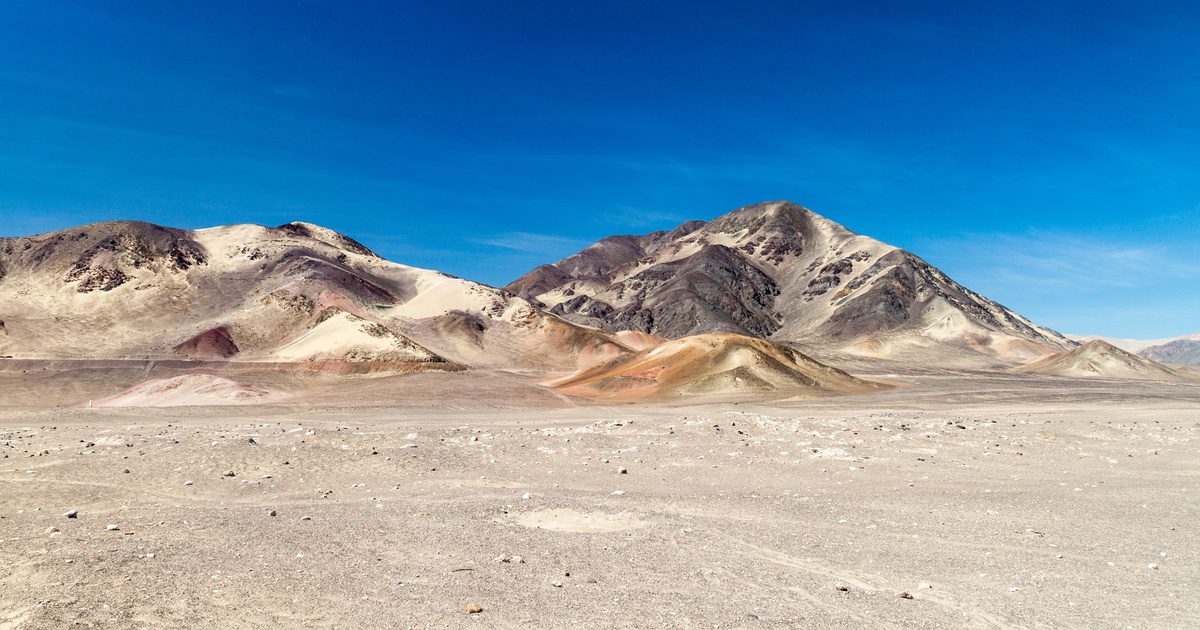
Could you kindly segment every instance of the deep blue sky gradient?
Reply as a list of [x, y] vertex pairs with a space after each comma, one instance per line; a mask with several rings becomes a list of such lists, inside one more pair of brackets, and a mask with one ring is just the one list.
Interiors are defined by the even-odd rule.
[[8, 1], [0, 27], [0, 235], [28, 234], [91, 221], [130, 218], [183, 227], [306, 220], [344, 231], [394, 260], [500, 285], [607, 234], [649, 232], [763, 200], [792, 199], [867, 235], [916, 251], [963, 283], [1047, 325], [1071, 332], [1154, 338], [1200, 330], [1200, 2], [325, 2], [74, 2]]

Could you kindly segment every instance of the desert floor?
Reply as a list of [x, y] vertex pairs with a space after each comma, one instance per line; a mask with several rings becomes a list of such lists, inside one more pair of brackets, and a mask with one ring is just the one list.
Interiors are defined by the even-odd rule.
[[876, 395], [773, 403], [636, 406], [579, 405], [530, 389], [513, 403], [496, 383], [511, 376], [467, 373], [392, 379], [402, 402], [158, 409], [0, 408], [0, 627], [568, 627], [1198, 627], [1200, 615], [1200, 386], [962, 374], [911, 376], [911, 386]]

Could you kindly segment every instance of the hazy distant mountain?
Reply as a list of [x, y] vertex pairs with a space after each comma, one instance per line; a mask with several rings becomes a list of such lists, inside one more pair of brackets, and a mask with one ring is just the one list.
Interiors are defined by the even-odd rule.
[[580, 357], [604, 359], [634, 350], [616, 336], [567, 322], [503, 291], [441, 273], [388, 262], [348, 237], [312, 224], [293, 223], [271, 228], [250, 224], [186, 231], [137, 222], [109, 222], [28, 237], [0, 239], [0, 355], [21, 358], [177, 358], [305, 363], [321, 366], [442, 366], [454, 364], [575, 368]]
[[1140, 351], [1139, 355], [1159, 362], [1200, 366], [1200, 340], [1192, 339], [1178, 339], [1162, 344], [1148, 347]]
[[1075, 346], [1071, 341], [962, 286], [914, 254], [861, 235], [791, 202], [770, 202], [743, 207], [709, 222], [690, 221], [670, 230], [640, 236], [610, 236], [561, 261], [534, 269], [505, 288], [566, 318], [611, 330], [632, 329], [672, 338], [713, 331], [743, 333], [786, 341], [827, 341], [865, 353], [885, 355], [906, 347], [949, 344], [1007, 358], [1026, 359]]

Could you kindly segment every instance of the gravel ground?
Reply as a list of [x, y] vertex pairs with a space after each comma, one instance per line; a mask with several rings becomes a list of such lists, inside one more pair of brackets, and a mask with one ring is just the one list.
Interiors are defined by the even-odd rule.
[[0, 408], [0, 627], [419, 627], [1052, 627], [1187, 628], [1200, 624], [1200, 387], [965, 375], [910, 379], [914, 385], [881, 395], [771, 404], [714, 403], [701, 406], [505, 407], [463, 395], [455, 408], [353, 405], [156, 409]]

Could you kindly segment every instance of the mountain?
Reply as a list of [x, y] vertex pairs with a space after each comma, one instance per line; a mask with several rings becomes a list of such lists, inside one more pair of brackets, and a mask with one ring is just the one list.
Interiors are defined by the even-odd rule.
[[1200, 341], [1200, 334], [1185, 335], [1177, 337], [1172, 337], [1152, 339], [1115, 338], [1096, 335], [1082, 335], [1066, 334], [1068, 338], [1080, 343], [1095, 340], [1103, 341], [1131, 353], [1139, 353], [1150, 347], [1167, 344], [1174, 341], [1185, 340], [1191, 340]]
[[137, 222], [100, 223], [29, 237], [0, 239], [0, 356], [30, 359], [193, 359], [297, 363], [344, 372], [348, 364], [356, 368], [453, 369], [462, 364], [542, 369], [575, 369], [582, 362], [604, 360], [636, 350], [636, 341], [569, 322], [509, 293], [442, 273], [389, 262], [347, 236], [304, 222], [278, 226], [238, 225], [190, 231]]
[[1027, 359], [1076, 345], [1061, 334], [1040, 326], [957, 283], [914, 254], [861, 235], [794, 203], [779, 201], [743, 207], [709, 222], [689, 221], [672, 230], [641, 235], [608, 237], [557, 263], [536, 268], [504, 288], [567, 319], [609, 330], [634, 329], [672, 338], [708, 332], [733, 332], [784, 341], [829, 343], [860, 353], [885, 355], [911, 347], [949, 345], [1010, 359]]
[[547, 383], [565, 392], [590, 398], [610, 400], [664, 399], [703, 396], [772, 393], [793, 396], [803, 396], [863, 393], [884, 389], [883, 385], [867, 382], [816, 361], [793, 349], [767, 340], [730, 333], [708, 333], [669, 341], [638, 353], [586, 368], [573, 375]]
[[1200, 339], [1176, 339], [1165, 343], [1147, 347], [1138, 352], [1138, 355], [1147, 358], [1160, 362], [1187, 365], [1200, 366]]
[[1162, 365], [1152, 360], [1130, 353], [1104, 341], [1092, 340], [1077, 348], [1047, 356], [1016, 368], [1015, 372], [1043, 374], [1070, 377], [1178, 381], [1188, 382], [1196, 380], [1191, 374]]

